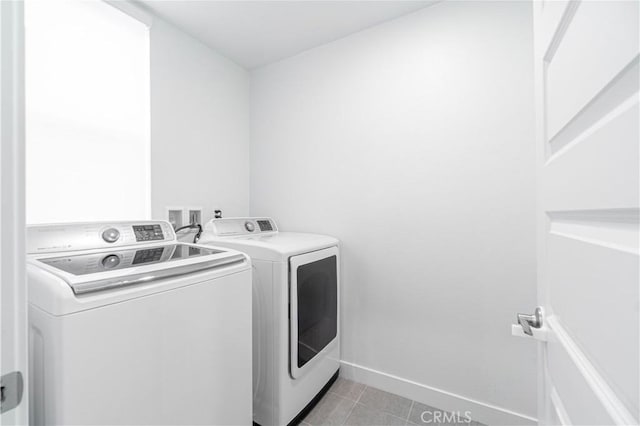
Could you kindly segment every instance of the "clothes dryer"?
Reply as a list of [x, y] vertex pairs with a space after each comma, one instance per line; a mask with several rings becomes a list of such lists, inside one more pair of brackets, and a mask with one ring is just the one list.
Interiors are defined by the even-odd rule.
[[269, 218], [225, 218], [212, 220], [206, 224], [199, 243], [234, 249], [248, 254], [252, 258], [253, 272], [253, 400], [254, 421], [262, 426], [294, 424], [309, 411], [338, 376], [340, 357], [340, 261], [339, 240], [329, 236], [279, 231], [274, 221]]

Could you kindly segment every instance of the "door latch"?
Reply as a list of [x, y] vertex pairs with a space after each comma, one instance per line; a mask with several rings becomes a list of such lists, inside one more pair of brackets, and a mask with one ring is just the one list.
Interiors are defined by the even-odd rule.
[[522, 328], [524, 333], [530, 336], [534, 336], [533, 335], [532, 327], [538, 329], [542, 327], [543, 321], [543, 315], [542, 308], [537, 307], [533, 315], [518, 313], [517, 318], [518, 323]]
[[24, 385], [22, 373], [18, 371], [14, 371], [0, 377], [0, 413], [4, 413], [13, 409], [19, 405], [23, 397]]

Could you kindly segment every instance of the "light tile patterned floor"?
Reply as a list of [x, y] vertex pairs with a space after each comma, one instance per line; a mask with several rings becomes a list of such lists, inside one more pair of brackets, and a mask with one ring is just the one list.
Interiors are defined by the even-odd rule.
[[[334, 425], [391, 426], [419, 425], [440, 426], [485, 426], [475, 421], [470, 422], [450, 423], [451, 415], [445, 416], [443, 411], [400, 396], [345, 379], [339, 378], [311, 412], [306, 416], [300, 425], [307, 426]], [[424, 422], [421, 417], [424, 411], [430, 412], [426, 415], [430, 422]]]

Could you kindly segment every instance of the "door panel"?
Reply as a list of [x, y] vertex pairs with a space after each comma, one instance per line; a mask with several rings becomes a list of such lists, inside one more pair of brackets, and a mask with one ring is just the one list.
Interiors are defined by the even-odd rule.
[[640, 338], [639, 291], [640, 216], [639, 83], [639, 29], [640, 3], [636, 1], [584, 1], [552, 2], [534, 2], [538, 175], [538, 229], [539, 299], [546, 312], [544, 322], [549, 328], [548, 343], [541, 343], [539, 360], [541, 376], [539, 418], [541, 424], [636, 424], [639, 417]]
[[635, 172], [639, 169], [640, 153], [637, 142], [639, 138], [637, 119], [639, 112], [637, 98], [625, 109], [591, 133], [584, 135], [565, 151], [570, 155], [557, 154], [547, 164], [543, 178], [544, 190], [548, 209], [554, 211], [574, 209], [598, 209], [615, 207], [619, 208], [632, 207], [638, 205], [640, 187]]
[[559, 27], [561, 21], [569, 3], [569, 0], [559, 0], [555, 1], [543, 0], [540, 3], [541, 8], [544, 12], [539, 15], [537, 22], [536, 35], [539, 39], [541, 44], [545, 46], [549, 46], [551, 41]]
[[[586, 425], [610, 425], [615, 423], [606, 410], [595, 393], [591, 389], [583, 374], [561, 343], [552, 341], [548, 345], [548, 352], [549, 360], [548, 373], [555, 378], [553, 390], [556, 394], [556, 401], [561, 402], [564, 412], [563, 424]], [[545, 423], [540, 424], [552, 424], [551, 422]]]
[[[548, 137], [548, 150], [552, 153], [563, 153], [574, 147], [586, 137], [625, 111], [636, 102], [639, 82], [637, 78], [638, 72], [638, 56], [627, 65], [588, 103], [560, 130], [552, 137]], [[549, 161], [553, 160], [552, 156]]]
[[[606, 378], [620, 399], [627, 402], [631, 411], [638, 416], [637, 402], [639, 397], [637, 382], [640, 374], [638, 346], [627, 343], [637, 341], [640, 330], [636, 308], [639, 299], [637, 254], [613, 249], [595, 242], [583, 242], [571, 236], [552, 235], [548, 242], [550, 298], [553, 302], [554, 312], [562, 314], [562, 323], [588, 360], [601, 375]], [[602, 320], [601, 315], [606, 312], [607, 320]]]
[[563, 126], [570, 120], [629, 63], [634, 59], [638, 52], [638, 38], [630, 36], [637, 27], [640, 14], [639, 4], [635, 2], [584, 1], [577, 6], [562, 37], [556, 39], [557, 44], [551, 46], [546, 59], [546, 91], [548, 99], [547, 118], [548, 136], [552, 139]]

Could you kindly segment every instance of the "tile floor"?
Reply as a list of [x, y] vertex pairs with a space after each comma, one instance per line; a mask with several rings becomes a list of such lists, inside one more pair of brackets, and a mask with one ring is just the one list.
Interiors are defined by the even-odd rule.
[[429, 422], [422, 422], [421, 415], [424, 411], [439, 412], [443, 411], [409, 399], [339, 377], [331, 388], [302, 422], [301, 426], [338, 425], [387, 426], [424, 425], [437, 426], [442, 425], [485, 426], [478, 422], [464, 423], [454, 423], [433, 421]]

